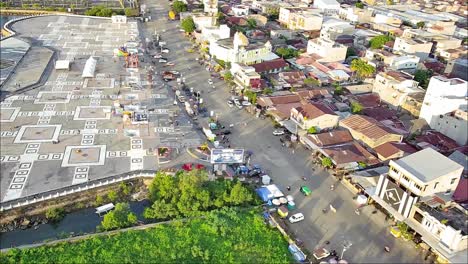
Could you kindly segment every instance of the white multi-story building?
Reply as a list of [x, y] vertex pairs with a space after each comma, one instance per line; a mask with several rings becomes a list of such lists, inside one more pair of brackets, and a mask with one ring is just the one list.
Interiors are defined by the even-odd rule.
[[234, 5], [236, 6], [232, 6], [231, 9], [232, 14], [237, 17], [241, 17], [249, 15], [249, 6], [243, 5]]
[[376, 75], [374, 83], [373, 92], [378, 94], [382, 101], [386, 102], [393, 108], [398, 109], [405, 101], [410, 94], [419, 93], [424, 91], [418, 87], [418, 82], [414, 81], [412, 76], [403, 72], [393, 71], [388, 72], [382, 72]]
[[316, 39], [312, 39], [308, 41], [307, 53], [312, 54], [316, 54], [321, 57], [318, 61], [321, 62], [343, 62], [346, 57], [347, 47], [343, 45], [327, 39], [321, 38]]
[[226, 25], [219, 25], [221, 26], [217, 26], [203, 27], [201, 31], [202, 39], [204, 41], [209, 41], [207, 42], [215, 41], [221, 39], [225, 39], [230, 37], [230, 28]]
[[314, 0], [313, 5], [313, 7], [317, 8], [321, 10], [326, 13], [338, 13], [340, 9], [340, 4], [335, 0]]
[[448, 195], [453, 193], [457, 186], [464, 168], [460, 165], [441, 154], [431, 148], [427, 148], [397, 160], [391, 160], [389, 164], [389, 171], [387, 175], [380, 175], [375, 192], [374, 199], [391, 213], [400, 221], [408, 217], [411, 211], [412, 207], [421, 197], [430, 196], [437, 193], [444, 193]]
[[467, 82], [461, 79], [455, 78], [449, 79], [442, 76], [436, 76], [431, 78], [424, 98], [419, 117], [426, 120], [426, 121], [431, 127], [435, 127], [438, 119], [437, 117], [459, 109], [462, 106], [467, 104], [468, 93]]
[[396, 52], [407, 54], [414, 55], [418, 57], [422, 60], [424, 60], [428, 58], [433, 46], [432, 42], [419, 39], [415, 39], [403, 37], [397, 37], [394, 44], [393, 49]]
[[279, 11], [279, 16], [278, 21], [285, 26], [290, 29], [309, 30], [307, 31], [316, 30], [320, 30], [322, 26], [323, 16], [319, 12], [319, 10], [309, 9], [311, 8], [295, 7], [281, 7]]
[[355, 27], [348, 22], [341, 20], [337, 19], [333, 19], [327, 18], [327, 20], [323, 22], [323, 24], [322, 28], [320, 32], [320, 37], [323, 38], [333, 41], [337, 40], [340, 36], [350, 36], [354, 35]]
[[279, 57], [272, 52], [272, 46], [270, 42], [262, 42], [250, 43], [246, 36], [240, 32], [236, 32], [233, 38], [222, 39], [215, 41], [211, 41], [209, 51], [210, 55], [226, 62], [235, 63], [245, 64], [249, 65], [279, 58]]
[[218, 10], [218, 0], [203, 0], [204, 8], [204, 12], [210, 14], [214, 15], [217, 14]]
[[441, 133], [451, 138], [461, 145], [465, 145], [468, 144], [468, 113], [465, 104], [462, 108], [446, 114], [444, 115], [434, 116], [435, 121], [433, 123], [431, 127]]

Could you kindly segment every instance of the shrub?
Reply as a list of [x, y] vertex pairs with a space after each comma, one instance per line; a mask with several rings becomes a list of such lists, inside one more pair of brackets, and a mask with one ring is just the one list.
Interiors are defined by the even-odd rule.
[[48, 208], [45, 215], [48, 220], [52, 222], [58, 222], [64, 218], [65, 214], [65, 212], [63, 208]]
[[322, 167], [323, 166], [326, 168], [331, 168], [333, 165], [333, 163], [331, 159], [327, 157], [324, 157], [321, 162], [322, 163]]

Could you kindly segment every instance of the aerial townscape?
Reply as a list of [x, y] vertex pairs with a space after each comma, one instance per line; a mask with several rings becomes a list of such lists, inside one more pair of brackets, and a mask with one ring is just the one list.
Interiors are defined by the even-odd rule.
[[1, 0], [0, 5], [1, 38], [0, 87], [0, 263], [236, 263], [245, 264], [310, 263], [319, 264], [374, 263], [468, 263], [468, 1], [456, 0], [57, 0]]

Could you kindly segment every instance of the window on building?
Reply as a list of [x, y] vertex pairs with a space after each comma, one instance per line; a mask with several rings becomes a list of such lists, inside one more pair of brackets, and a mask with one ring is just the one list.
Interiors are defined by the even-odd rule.
[[452, 178], [450, 183], [451, 185], [454, 184], [457, 179], [458, 178]]
[[436, 189], [439, 184], [439, 182], [436, 182], [434, 185], [434, 189]]
[[413, 185], [417, 188], [417, 189], [422, 190], [422, 187], [416, 184]]
[[417, 222], [422, 223], [423, 218], [424, 218], [422, 214], [420, 212], [416, 211], [414, 215], [414, 218]]
[[409, 178], [407, 176], [403, 175], [403, 178], [404, 180], [409, 182]]

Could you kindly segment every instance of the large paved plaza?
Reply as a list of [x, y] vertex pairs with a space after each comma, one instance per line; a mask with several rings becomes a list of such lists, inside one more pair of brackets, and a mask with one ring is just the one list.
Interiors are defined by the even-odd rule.
[[[3, 84], [1, 89], [7, 97], [1, 102], [0, 122], [1, 128], [1, 202], [93, 180], [137, 170], [155, 170], [159, 168], [157, 148], [161, 146], [181, 147], [201, 144], [201, 139], [193, 130], [188, 118], [179, 113], [180, 126], [175, 130], [169, 121], [174, 113], [182, 111], [172, 104], [173, 100], [161, 81], [147, 77], [151, 73], [150, 64], [140, 63], [140, 68], [126, 69], [124, 57], [113, 57], [114, 50], [122, 46], [132, 46], [141, 47], [141, 40], [137, 22], [114, 23], [109, 19], [57, 16], [46, 16], [23, 20], [15, 23], [12, 27], [18, 34], [16, 38], [25, 40], [33, 47], [47, 48], [55, 52], [53, 60], [71, 60], [71, 70], [60, 70], [50, 69], [39, 74], [47, 74], [47, 81], [25, 92], [17, 93], [23, 87], [11, 81], [21, 78], [26, 84], [28, 79], [37, 78], [36, 74], [31, 71], [16, 72], [16, 76]], [[140, 110], [148, 114], [148, 122], [139, 124], [122, 118], [122, 114], [114, 111], [122, 107]], [[86, 62], [91, 55], [97, 60], [94, 78], [82, 78], [82, 73]], [[21, 61], [17, 68], [22, 68]]]

